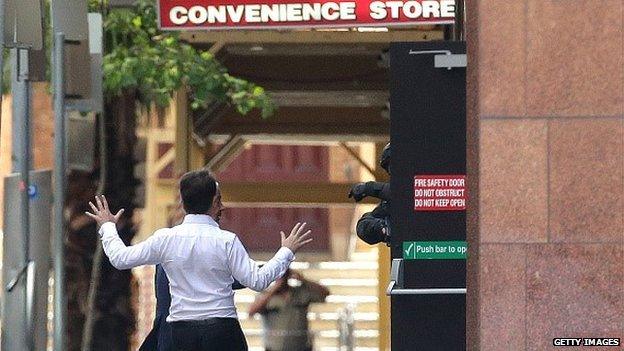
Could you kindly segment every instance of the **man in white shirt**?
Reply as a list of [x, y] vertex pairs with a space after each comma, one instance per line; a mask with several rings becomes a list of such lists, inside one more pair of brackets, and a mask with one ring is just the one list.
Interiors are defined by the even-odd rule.
[[172, 228], [159, 229], [145, 241], [133, 246], [126, 246], [119, 237], [115, 225], [123, 213], [123, 208], [113, 216], [103, 195], [95, 197], [97, 206], [90, 202], [93, 213], [86, 214], [97, 221], [104, 250], [112, 265], [118, 269], [128, 269], [142, 265], [161, 264], [170, 282], [171, 306], [167, 322], [171, 323], [174, 350], [186, 351], [195, 350], [207, 351], [211, 350], [244, 351], [248, 348], [237, 317], [232, 286], [234, 278], [244, 285], [256, 291], [262, 291], [285, 273], [294, 258], [294, 253], [312, 240], [309, 230], [304, 233], [305, 223], [295, 225], [288, 237], [281, 231], [282, 246], [264, 266], [260, 267], [251, 259], [237, 236], [233, 233], [220, 229], [218, 224], [223, 208], [217, 182], [206, 169], [185, 173], [180, 182], [180, 190], [183, 206], [187, 214], [181, 224]]

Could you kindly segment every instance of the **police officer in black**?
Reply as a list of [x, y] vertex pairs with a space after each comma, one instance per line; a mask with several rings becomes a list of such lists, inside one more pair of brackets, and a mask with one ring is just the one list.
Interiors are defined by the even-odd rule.
[[[382, 242], [389, 243], [390, 236], [388, 223], [389, 211], [389, 202], [391, 197], [390, 190], [390, 184], [386, 182], [378, 182], [370, 181], [355, 184], [351, 189], [348, 196], [358, 202], [368, 196], [372, 196], [381, 200], [380, 204], [372, 211], [364, 214], [358, 221], [356, 228], [356, 232], [359, 238], [369, 244], [373, 245]], [[380, 166], [390, 175], [390, 142], [384, 148], [380, 160]]]

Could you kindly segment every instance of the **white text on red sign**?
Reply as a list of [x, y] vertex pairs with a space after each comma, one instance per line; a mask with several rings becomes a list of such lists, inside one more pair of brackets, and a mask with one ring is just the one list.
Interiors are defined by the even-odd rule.
[[466, 202], [465, 175], [418, 175], [414, 177], [414, 207], [415, 211], [456, 211], [465, 210]]
[[455, 12], [455, 0], [366, 1], [362, 0], [349, 1], [335, 0], [210, 0], [159, 0], [159, 24], [162, 29], [184, 29], [211, 28], [218, 29], [233, 28], [302, 27], [371, 26], [382, 26], [420, 23], [435, 24], [433, 23], [449, 24], [454, 22]]

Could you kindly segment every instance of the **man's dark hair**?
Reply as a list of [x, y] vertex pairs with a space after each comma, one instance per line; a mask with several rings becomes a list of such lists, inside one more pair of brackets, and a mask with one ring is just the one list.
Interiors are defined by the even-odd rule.
[[180, 181], [180, 192], [184, 209], [187, 214], [206, 214], [211, 207], [213, 199], [217, 191], [217, 184], [215, 179], [208, 170], [201, 169], [203, 170], [192, 171], [183, 175]]

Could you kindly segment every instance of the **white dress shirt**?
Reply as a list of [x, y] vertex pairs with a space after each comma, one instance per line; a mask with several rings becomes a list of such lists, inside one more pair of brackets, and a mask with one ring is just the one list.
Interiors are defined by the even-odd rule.
[[283, 247], [261, 268], [249, 256], [239, 239], [234, 233], [220, 229], [218, 224], [209, 215], [186, 215], [182, 224], [171, 228], [159, 229], [145, 241], [132, 246], [126, 246], [119, 237], [114, 223], [110, 222], [103, 224], [99, 231], [104, 250], [114, 268], [127, 269], [143, 265], [162, 264], [170, 283], [171, 304], [168, 322], [206, 319], [216, 317], [237, 318], [232, 285], [234, 278], [245, 286], [257, 291], [264, 290], [271, 283], [283, 275], [295, 257], [290, 249]]

